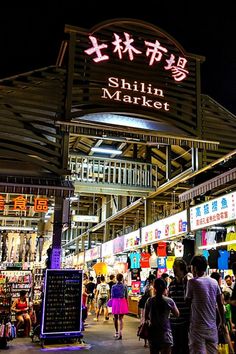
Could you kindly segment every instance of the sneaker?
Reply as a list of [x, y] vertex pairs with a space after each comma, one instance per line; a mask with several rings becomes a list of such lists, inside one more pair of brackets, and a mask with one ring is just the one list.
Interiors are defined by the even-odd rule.
[[92, 315], [92, 313], [90, 312], [88, 312], [88, 315]]
[[97, 322], [98, 322], [98, 318], [94, 318], [93, 320]]
[[105, 320], [109, 320], [109, 316], [107, 316], [106, 315]]
[[115, 333], [113, 337], [115, 338], [115, 339], [119, 337], [119, 333]]

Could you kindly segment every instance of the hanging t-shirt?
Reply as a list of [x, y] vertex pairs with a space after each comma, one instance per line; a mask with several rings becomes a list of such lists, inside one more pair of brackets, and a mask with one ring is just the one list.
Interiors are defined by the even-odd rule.
[[166, 252], [166, 242], [162, 242], [158, 243], [157, 254], [159, 258], [159, 256], [161, 257], [165, 257], [167, 255]]
[[166, 268], [170, 270], [171, 269], [173, 268], [173, 264], [175, 260], [176, 257], [174, 256], [168, 256], [166, 260]]
[[140, 268], [140, 264], [141, 256], [139, 252], [134, 252], [130, 254], [129, 257], [131, 262], [130, 267], [131, 269], [136, 268]]
[[225, 250], [219, 250], [220, 257], [218, 259], [218, 269], [220, 270], [224, 270], [228, 269], [229, 252]]
[[203, 229], [202, 232], [202, 244], [203, 246], [207, 245], [206, 230]]
[[207, 260], [208, 260], [209, 254], [208, 250], [204, 249], [206, 250], [203, 250], [202, 254], [206, 259]]
[[210, 249], [208, 250], [209, 254], [208, 260], [209, 268], [212, 269], [218, 269], [218, 263], [219, 251], [216, 249]]
[[131, 279], [134, 280], [140, 281], [141, 280], [140, 277], [140, 270], [137, 268], [133, 268], [135, 269], [131, 269]]
[[210, 231], [206, 232], [207, 245], [211, 245], [216, 243], [215, 236], [216, 233], [213, 231]]
[[176, 257], [183, 257], [184, 251], [184, 247], [182, 243], [183, 242], [175, 242], [175, 246], [174, 253]]
[[171, 242], [168, 242], [167, 245], [167, 256], [174, 256], [174, 250], [175, 244], [172, 240]]
[[[236, 241], [236, 233], [232, 231], [228, 233], [227, 233], [225, 241]], [[236, 251], [236, 243], [234, 244], [230, 244], [227, 246], [227, 250], [229, 251], [232, 250]]]
[[229, 269], [232, 269], [232, 265], [235, 261], [236, 263], [236, 251], [232, 250], [230, 250], [229, 253]]
[[149, 264], [150, 268], [157, 268], [157, 257], [155, 253], [156, 252], [153, 252], [149, 260]]
[[158, 257], [157, 260], [157, 266], [159, 269], [163, 269], [166, 268], [166, 257]]
[[226, 233], [227, 233], [226, 229], [222, 229], [222, 230], [217, 231], [215, 235], [215, 238], [217, 243], [224, 242], [226, 237]]
[[151, 256], [150, 255], [148, 252], [142, 252], [141, 255], [141, 259], [140, 264], [141, 268], [147, 268], [151, 267], [149, 265], [149, 260]]
[[196, 241], [189, 239], [184, 239], [183, 241], [184, 251], [183, 258], [187, 264], [188, 265], [190, 265], [192, 259], [194, 255], [194, 242]]

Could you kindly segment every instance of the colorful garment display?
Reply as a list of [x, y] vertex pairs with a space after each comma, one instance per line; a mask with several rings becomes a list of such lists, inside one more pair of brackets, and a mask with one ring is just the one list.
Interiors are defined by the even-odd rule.
[[225, 250], [219, 250], [218, 267], [219, 270], [224, 270], [228, 269], [229, 252]]

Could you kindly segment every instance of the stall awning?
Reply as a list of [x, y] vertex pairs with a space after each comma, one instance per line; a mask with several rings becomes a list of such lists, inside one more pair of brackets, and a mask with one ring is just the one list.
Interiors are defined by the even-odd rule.
[[64, 197], [64, 198], [72, 196], [74, 193], [74, 188], [73, 184], [69, 181], [55, 178], [31, 177], [10, 176], [0, 176], [0, 193], [11, 193], [22, 194], [43, 195], [57, 197]]
[[179, 195], [179, 200], [180, 202], [184, 202], [190, 200], [199, 195], [204, 194], [209, 191], [216, 188], [224, 185], [231, 181], [236, 180], [236, 168], [234, 168], [224, 173], [205, 182], [193, 188], [192, 188], [185, 192]]

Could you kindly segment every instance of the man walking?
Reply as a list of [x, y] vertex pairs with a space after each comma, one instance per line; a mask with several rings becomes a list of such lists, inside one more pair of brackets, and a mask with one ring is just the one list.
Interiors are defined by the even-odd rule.
[[217, 305], [220, 318], [220, 325], [224, 324], [224, 310], [220, 288], [216, 280], [204, 275], [207, 267], [206, 257], [199, 255], [192, 257], [191, 266], [194, 278], [189, 280], [187, 286], [186, 300], [188, 300], [191, 304], [191, 314], [189, 338], [189, 346], [190, 354], [205, 354], [206, 352], [209, 354], [218, 354], [218, 331], [216, 321], [216, 317]]
[[185, 300], [185, 295], [187, 283], [187, 266], [185, 261], [181, 258], [176, 258], [173, 265], [173, 269], [175, 277], [169, 286], [169, 295], [175, 302], [180, 314], [179, 317], [170, 316], [170, 320], [171, 326], [174, 344], [172, 348], [172, 354], [189, 354], [188, 337], [190, 317], [190, 306]]
[[97, 305], [96, 316], [93, 320], [98, 321], [100, 311], [103, 307], [104, 313], [104, 321], [107, 320], [108, 312], [107, 306], [107, 302], [109, 298], [109, 293], [110, 289], [108, 284], [105, 282], [105, 278], [102, 274], [101, 279], [101, 283], [97, 285], [96, 291], [95, 294], [95, 298], [97, 302]]

